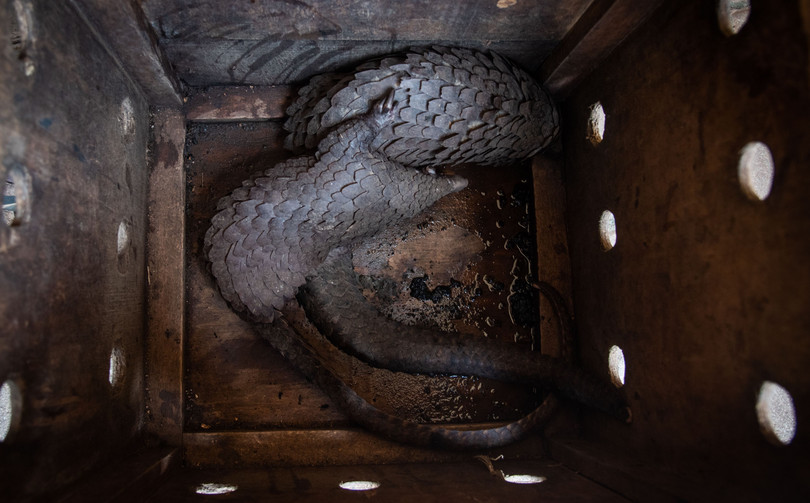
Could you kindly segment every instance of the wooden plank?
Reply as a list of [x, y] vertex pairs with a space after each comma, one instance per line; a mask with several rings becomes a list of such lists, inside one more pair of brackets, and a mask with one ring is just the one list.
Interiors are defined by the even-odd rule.
[[684, 496], [688, 495], [687, 501], [706, 499], [729, 499], [733, 495], [742, 500], [746, 499], [744, 491], [727, 486], [715, 493], [695, 479], [666, 471], [630, 457], [617, 450], [607, 451], [582, 440], [562, 437], [555, 437], [548, 442], [551, 457], [561, 462], [568, 468], [585, 475], [596, 482], [606, 486], [634, 501], [654, 501], [664, 503], [684, 502]]
[[404, 50], [412, 46], [453, 45], [495, 50], [513, 59], [533, 74], [590, 4], [591, 0], [529, 2], [525, 1], [470, 0], [462, 4], [452, 0], [422, 0], [404, 3], [393, 0], [377, 1], [372, 6], [360, 0], [317, 0], [302, 4], [274, 2], [238, 2], [225, 12], [214, 2], [199, 2], [191, 4], [177, 0], [163, 2], [143, 2], [143, 7], [174, 67], [183, 80], [194, 86], [216, 84], [293, 84], [306, 80], [314, 74], [344, 69], [370, 58]]
[[643, 23], [661, 3], [661, 0], [594, 0], [588, 8], [544, 62], [539, 71], [539, 80], [559, 99], [564, 98], [620, 44], [631, 33]]
[[[495, 473], [491, 473], [485, 463], [467, 458], [464, 462], [442, 463], [425, 463], [411, 462], [407, 464], [320, 467], [298, 467], [270, 469], [206, 470], [182, 470], [160, 489], [151, 501], [200, 501], [195, 489], [206, 483], [229, 485], [235, 490], [232, 494], [219, 496], [224, 499], [234, 498], [243, 501], [266, 501], [270, 494], [273, 502], [323, 502], [348, 503], [369, 499], [397, 503], [417, 501], [428, 503], [441, 503], [449, 501], [473, 501], [485, 503], [508, 501], [581, 502], [597, 501], [611, 503], [628, 501], [609, 490], [557, 464], [546, 461], [508, 459], [494, 462]], [[380, 487], [366, 493], [339, 489], [340, 482], [366, 480], [380, 483]], [[536, 484], [511, 484], [504, 481], [500, 472], [510, 475], [522, 474], [543, 477], [543, 482]]]
[[170, 445], [180, 445], [183, 420], [183, 342], [185, 338], [184, 316], [185, 312], [185, 278], [184, 274], [185, 242], [185, 178], [183, 159], [185, 139], [185, 125], [182, 113], [176, 109], [157, 109], [153, 115], [152, 169], [149, 176], [149, 233], [147, 239], [148, 323], [145, 372], [146, 386], [146, 431]]
[[[183, 435], [184, 459], [188, 466], [200, 468], [270, 467], [346, 465], [367, 464], [383, 464], [413, 462], [445, 462], [469, 459], [471, 453], [412, 447], [386, 440], [359, 429], [343, 428], [318, 429], [198, 433], [187, 433]], [[543, 451], [540, 436], [530, 436], [519, 443], [493, 450], [492, 455], [504, 454], [509, 457], [536, 457]], [[491, 426], [491, 424], [464, 425], [464, 429]]]
[[[807, 90], [807, 59], [794, 56], [808, 52], [799, 7], [759, 2], [741, 33], [728, 39], [718, 28], [715, 4], [696, 1], [667, 3], [570, 96], [562, 110], [562, 121], [568, 129], [564, 138], [569, 238], [581, 357], [585, 367], [607, 379], [610, 346], [622, 347], [626, 365], [625, 395], [633, 408], [633, 425], [618, 424], [595, 415], [583, 414], [583, 440], [594, 447], [594, 457], [613, 450], [629, 452], [640, 462], [699, 481], [707, 491], [738, 487], [754, 500], [810, 498], [810, 437], [802, 435], [802, 412], [810, 403], [810, 349], [805, 336], [810, 326], [810, 198], [810, 171], [803, 168], [810, 159], [810, 125], [798, 111], [810, 106]], [[762, 382], [778, 382], [792, 394], [797, 414], [797, 435], [789, 446], [777, 449], [760, 433], [755, 402]], [[775, 165], [773, 190], [765, 201], [753, 202], [743, 193], [738, 176], [740, 150], [754, 139], [769, 145]], [[603, 141], [594, 147], [585, 137], [590, 107], [599, 100], [607, 116]], [[615, 214], [617, 239], [614, 249], [603, 251], [597, 227], [604, 209]]]
[[288, 86], [218, 86], [192, 90], [186, 101], [184, 108], [187, 120], [198, 122], [212, 122], [245, 121], [280, 119], [285, 117], [287, 107], [297, 95], [293, 89]]
[[181, 0], [168, 0], [160, 2], [144, 2], [143, 9], [165, 43], [205, 43], [211, 41], [250, 41], [257, 44], [271, 40], [290, 41], [308, 39], [359, 41], [374, 40], [489, 40], [559, 40], [589, 4], [588, 0], [552, 0], [541, 3], [504, 1], [499, 4], [488, 0], [469, 0], [463, 4], [450, 0], [419, 0], [405, 4], [392, 0], [381, 0], [371, 6], [361, 0], [313, 0], [304, 4], [248, 2], [235, 4], [225, 11], [216, 3], [202, 2], [190, 4]]
[[73, 487], [66, 489], [58, 501], [66, 503], [81, 503], [91, 501], [106, 501], [120, 503], [141, 502], [155, 492], [160, 485], [181, 465], [182, 457], [179, 448], [159, 448], [155, 449], [146, 449], [112, 463], [96, 471]]
[[[558, 153], [547, 152], [534, 158], [532, 164], [536, 229], [536, 238], [538, 258], [537, 267], [537, 276], [539, 280], [549, 283], [559, 292], [566, 303], [570, 314], [574, 315], [572, 308], [571, 266], [569, 256], [566, 220], [566, 198], [563, 180], [563, 165]], [[544, 354], [560, 356], [560, 329], [546, 298], [541, 295], [541, 312], [546, 314], [542, 316], [540, 326], [541, 347]], [[571, 348], [575, 353], [577, 348]]]
[[103, 0], [72, 0], [78, 11], [84, 15], [102, 42], [106, 45], [118, 64], [139, 84], [151, 106], [181, 106], [182, 85], [176, 76], [142, 10], [140, 2], [130, 1], [108, 3]]
[[[0, 220], [0, 380], [12, 379], [19, 391], [20, 407], [11, 412], [15, 425], [0, 448], [0, 483], [5, 501], [42, 500], [90, 471], [115, 453], [125, 455], [137, 434], [143, 410], [144, 256], [148, 107], [137, 87], [121, 72], [69, 3], [4, 2], [0, 8], [0, 22], [7, 41], [0, 56], [0, 181], [5, 187], [11, 173], [18, 210], [26, 213], [15, 226]], [[117, 363], [111, 380], [110, 368], [113, 354]]]
[[250, 40], [219, 40], [215, 38], [191, 42], [169, 41], [165, 47], [166, 53], [178, 74], [190, 86], [204, 87], [212, 84], [251, 85], [261, 86], [301, 84], [314, 75], [323, 73], [350, 70], [369, 59], [393, 53], [405, 51], [412, 47], [422, 47], [437, 44], [460, 46], [481, 50], [493, 50], [511, 59], [532, 74], [536, 73], [545, 56], [551, 53], [555, 42], [513, 40], [507, 41], [453, 38], [448, 40], [422, 39], [320, 40], [316, 39], [290, 40], [282, 38], [257, 42]]

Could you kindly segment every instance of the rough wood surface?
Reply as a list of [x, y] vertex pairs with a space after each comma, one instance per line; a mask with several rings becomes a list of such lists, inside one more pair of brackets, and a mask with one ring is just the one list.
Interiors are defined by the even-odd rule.
[[630, 34], [643, 23], [662, 2], [661, 0], [595, 0], [570, 29], [539, 69], [539, 80], [557, 97], [564, 98], [620, 44]]
[[[0, 483], [4, 499], [13, 500], [48, 492], [74, 480], [112, 456], [125, 454], [143, 420], [143, 357], [145, 266], [144, 257], [148, 108], [137, 87], [126, 78], [69, 3], [5, 2], [0, 9], [0, 23], [7, 38], [0, 53], [0, 178], [5, 185], [9, 167], [25, 168], [31, 178], [27, 220], [12, 228], [0, 221], [0, 382], [10, 377], [20, 388], [22, 404], [18, 428], [6, 438], [0, 451]], [[114, 384], [110, 384], [110, 360], [114, 350], [121, 364]]]
[[[571, 275], [571, 267], [569, 257], [566, 221], [566, 197], [563, 179], [563, 167], [559, 152], [548, 152], [535, 157], [532, 162], [536, 231], [536, 243], [538, 256], [537, 267], [537, 276], [539, 280], [547, 282], [556, 288], [566, 302], [571, 315], [576, 319], [576, 313], [572, 312]], [[561, 352], [558, 323], [552, 315], [541, 318], [540, 328], [541, 346], [544, 353], [557, 356]], [[541, 306], [545, 307], [542, 312], [551, 312], [544, 297], [541, 296]], [[576, 348], [569, 349], [576, 354]]]
[[[809, 124], [801, 112], [810, 105], [807, 83], [807, 37], [798, 7], [757, 2], [748, 23], [737, 36], [728, 38], [719, 30], [714, 4], [692, 1], [666, 5], [585, 81], [568, 100], [564, 115], [569, 237], [581, 355], [588, 367], [607, 376], [608, 349], [615, 343], [623, 349], [626, 362], [626, 392], [634, 413], [633, 424], [625, 427], [586, 416], [584, 440], [605, 451], [620, 450], [682, 478], [698, 476], [703, 486], [693, 495], [685, 486], [677, 494], [686, 499], [703, 499], [711, 488], [738, 487], [753, 499], [807, 500], [810, 495], [810, 443], [805, 416], [810, 400], [810, 348], [805, 337], [810, 327], [810, 203]], [[760, 433], [754, 404], [763, 380], [777, 381], [792, 394], [797, 414], [797, 435], [789, 446], [777, 449]], [[742, 192], [737, 175], [739, 152], [748, 141], [763, 141], [770, 147], [775, 163], [774, 189], [764, 202], [754, 203]], [[607, 115], [603, 142], [593, 147], [585, 137], [590, 105], [600, 100]], [[607, 209], [616, 214], [617, 246], [604, 252], [597, 231], [601, 212]]]
[[194, 86], [217, 84], [286, 84], [300, 82], [316, 74], [355, 64], [368, 58], [401, 50], [411, 46], [457, 41], [461, 45], [479, 49], [491, 48], [513, 59], [533, 72], [589, 5], [588, 0], [542, 2], [477, 0], [461, 3], [452, 0], [401, 2], [390, 0], [369, 4], [359, 0], [318, 0], [305, 3], [293, 3], [276, 0], [260, 2], [241, 2], [230, 5], [226, 16], [218, 2], [196, 2], [192, 4], [179, 0], [142, 2], [143, 8], [167, 55], [183, 80]]
[[[184, 459], [189, 467], [221, 469], [255, 467], [330, 466], [370, 464], [449, 462], [469, 459], [475, 454], [410, 446], [386, 440], [357, 428], [324, 428], [320, 429], [283, 429], [266, 431], [218, 432], [197, 432], [184, 434]], [[488, 454], [495, 456], [502, 454], [509, 457], [537, 458], [543, 450], [540, 436], [532, 435], [519, 443], [493, 450]], [[493, 426], [488, 423], [453, 427], [461, 429]]]
[[74, 486], [66, 488], [59, 498], [60, 503], [80, 503], [102, 501], [120, 503], [135, 503], [143, 501], [154, 493], [182, 464], [182, 452], [176, 448], [155, 448], [153, 449], [143, 449], [131, 455], [123, 457], [97, 470], [85, 477]]
[[188, 97], [184, 108], [186, 117], [189, 121], [202, 122], [218, 122], [280, 119], [285, 117], [285, 110], [295, 97], [294, 89], [288, 86], [218, 86], [193, 89]]
[[74, 0], [72, 1], [87, 18], [102, 40], [109, 48], [123, 70], [137, 82], [150, 104], [154, 106], [181, 106], [182, 85], [159, 45], [157, 39], [137, 1], [106, 2], [102, 0]]
[[152, 157], [149, 178], [149, 232], [147, 238], [147, 281], [148, 325], [145, 368], [146, 400], [146, 431], [170, 445], [180, 446], [183, 420], [183, 345], [185, 330], [185, 272], [184, 268], [185, 246], [185, 195], [186, 191], [183, 154], [185, 141], [185, 121], [179, 109], [159, 109], [154, 111], [151, 148]]
[[[352, 502], [369, 499], [397, 503], [420, 501], [428, 503], [442, 503], [448, 501], [472, 501], [490, 503], [507, 501], [587, 502], [596, 501], [610, 503], [628, 501], [609, 490], [559, 465], [542, 461], [514, 460], [494, 461], [494, 470], [512, 474], [524, 474], [546, 477], [542, 483], [530, 485], [506, 483], [500, 476], [491, 473], [485, 464], [476, 459], [453, 463], [416, 463], [372, 466], [368, 465], [315, 468], [281, 468], [270, 470], [184, 470], [171, 479], [150, 501], [199, 501], [200, 496], [193, 492], [203, 483], [216, 483], [236, 486], [233, 493], [209, 498], [236, 499], [243, 501], [266, 501], [271, 494], [272, 501], [293, 502]], [[381, 487], [368, 492], [355, 492], [339, 488], [338, 483], [353, 480], [367, 480], [379, 482]]]

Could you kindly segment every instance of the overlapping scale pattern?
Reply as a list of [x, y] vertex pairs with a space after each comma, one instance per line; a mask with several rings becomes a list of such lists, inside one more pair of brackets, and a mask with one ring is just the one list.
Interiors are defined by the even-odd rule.
[[469, 163], [498, 166], [530, 157], [549, 144], [559, 132], [558, 112], [547, 92], [524, 71], [496, 53], [460, 48], [434, 47], [411, 51], [405, 55], [384, 57], [361, 65], [354, 72], [341, 75], [332, 74], [316, 76], [300, 90], [298, 98], [288, 109], [286, 147], [290, 149], [313, 148], [337, 124], [368, 111], [374, 102], [393, 89], [398, 113], [392, 122], [380, 130], [373, 144], [390, 159], [412, 168]]
[[237, 310], [247, 312], [256, 321], [269, 322], [275, 318], [276, 310], [295, 295], [297, 288], [304, 283], [306, 275], [322, 263], [331, 250], [339, 246], [347, 247], [385, 227], [417, 214], [443, 196], [467, 186], [461, 177], [439, 177], [401, 166], [369, 146], [381, 124], [388, 122], [395, 110], [386, 109], [344, 122], [319, 143], [317, 155], [290, 159], [254, 176], [220, 201], [205, 238], [205, 250], [223, 297]]

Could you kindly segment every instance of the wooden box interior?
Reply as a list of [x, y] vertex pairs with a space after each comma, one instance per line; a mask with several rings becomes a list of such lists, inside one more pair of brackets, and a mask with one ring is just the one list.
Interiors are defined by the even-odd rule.
[[[349, 501], [359, 496], [337, 486], [344, 480], [375, 480], [382, 485], [365, 495], [385, 501], [608, 501], [809, 500], [810, 442], [805, 423], [810, 414], [810, 169], [810, 122], [798, 111], [810, 109], [810, 3], [751, 1], [750, 13], [741, 2], [635, 0], [313, 1], [187, 2], [183, 0], [134, 0], [130, 2], [3, 0], [0, 10], [5, 35], [0, 62], [0, 169], [16, 191], [14, 223], [0, 223], [0, 379], [7, 384], [9, 432], [0, 445], [0, 499], [11, 501], [188, 501], [207, 497], [243, 501]], [[422, 274], [429, 289], [459, 281], [450, 300], [395, 299], [392, 310], [442, 321], [457, 330], [514, 342], [529, 351], [559, 352], [555, 322], [537, 293], [527, 294], [529, 323], [514, 321], [514, 281], [546, 280], [562, 293], [576, 320], [577, 360], [592, 373], [609, 381], [608, 355], [614, 345], [622, 348], [627, 372], [621, 391], [634, 412], [631, 425], [567, 404], [548, 427], [515, 444], [486, 452], [451, 452], [399, 445], [359, 429], [314, 385], [301, 376], [221, 300], [201, 254], [202, 238], [217, 201], [251, 173], [284, 159], [282, 122], [299, 85], [318, 73], [344, 69], [375, 56], [425, 45], [452, 45], [495, 50], [520, 64], [552, 92], [562, 117], [560, 138], [533, 159], [505, 170], [468, 168], [469, 188], [442, 201], [403, 232], [398, 228], [367, 245], [354, 267], [370, 278], [402, 290]], [[420, 422], [487, 424], [516, 418], [539, 403], [535, 390], [469, 377], [412, 376], [356, 369], [350, 360], [337, 360], [360, 393], [382, 409]], [[764, 382], [778, 383], [791, 393], [796, 434], [786, 446], [761, 431], [756, 400]], [[775, 165], [772, 190], [764, 201], [755, 201], [742, 190], [737, 168], [743, 147], [752, 141], [767, 144]], [[724, 35], [720, 21], [725, 5], [751, 14], [738, 34]], [[292, 301], [277, 330], [313, 331], [301, 309]], [[616, 244], [606, 252], [598, 228], [605, 209], [616, 217]], [[589, 141], [589, 116], [598, 102], [606, 112], [604, 139]], [[507, 484], [497, 471], [545, 476], [540, 485]], [[233, 485], [236, 491], [216, 497], [196, 494], [202, 483]], [[493, 458], [494, 473], [477, 455]]]

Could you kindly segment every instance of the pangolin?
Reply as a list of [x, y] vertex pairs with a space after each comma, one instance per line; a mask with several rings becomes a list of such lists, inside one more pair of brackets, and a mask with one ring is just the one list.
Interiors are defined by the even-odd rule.
[[370, 146], [380, 129], [391, 122], [397, 111], [394, 93], [389, 93], [371, 111], [340, 124], [321, 141], [315, 154], [290, 159], [252, 177], [218, 203], [217, 211], [205, 236], [204, 249], [223, 297], [238, 311], [243, 311], [258, 322], [271, 322], [285, 302], [292, 299], [308, 274], [321, 264], [334, 247], [347, 247], [380, 230], [416, 215], [442, 197], [466, 187], [466, 180], [458, 176], [439, 176], [401, 166]]
[[361, 64], [353, 73], [318, 75], [300, 89], [298, 97], [287, 109], [285, 146], [289, 149], [312, 148], [337, 124], [368, 111], [372, 103], [394, 88], [394, 99], [400, 104], [392, 121], [382, 127], [373, 145], [388, 158], [409, 167], [435, 167], [471, 163], [483, 165], [500, 166], [531, 157], [551, 142], [559, 132], [559, 115], [548, 93], [527, 73], [505, 58], [493, 52], [436, 46], [428, 48], [413, 49], [404, 54], [387, 56]]

